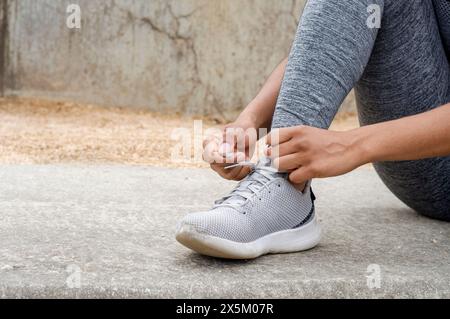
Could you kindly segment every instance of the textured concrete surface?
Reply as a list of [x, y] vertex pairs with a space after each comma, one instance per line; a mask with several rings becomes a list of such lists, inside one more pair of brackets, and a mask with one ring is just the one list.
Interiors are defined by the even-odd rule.
[[[449, 260], [450, 224], [426, 219], [407, 208], [389, 193], [370, 168], [364, 168], [343, 177], [315, 181], [315, 189], [318, 196], [317, 210], [324, 227], [324, 237], [320, 247], [306, 252], [286, 255], [266, 256], [254, 261], [224, 261], [200, 256], [179, 245], [173, 238], [176, 221], [187, 212], [209, 207], [214, 199], [227, 192], [234, 184], [221, 180], [207, 170], [195, 169], [177, 170], [135, 167], [19, 166], [0, 166], [0, 296], [5, 297], [274, 297], [292, 298], [357, 297], [450, 297], [450, 265]], [[372, 288], [377, 286], [377, 277], [381, 288]]]
[[[5, 78], [5, 94], [62, 99], [106, 105], [145, 107], [157, 111], [193, 114], [206, 114], [227, 119], [233, 118], [233, 112], [245, 106], [255, 95], [268, 75], [281, 60], [288, 54], [305, 1], [299, 0], [266, 1], [250, 0], [246, 1], [234, 0], [220, 1], [198, 0], [138, 0], [134, 1], [120, 0], [92, 1], [86, 0], [8, 0], [8, 39]], [[80, 4], [82, 23], [81, 29], [69, 29], [66, 25], [66, 7], [72, 3]], [[352, 99], [345, 105], [353, 105]]]

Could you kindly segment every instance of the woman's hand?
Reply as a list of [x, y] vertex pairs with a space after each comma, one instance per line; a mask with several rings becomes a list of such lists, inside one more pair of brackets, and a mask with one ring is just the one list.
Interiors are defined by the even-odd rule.
[[[260, 128], [266, 128], [270, 127], [285, 71], [288, 59], [286, 57], [278, 66], [270, 76], [259, 93], [249, 104], [234, 123], [227, 125], [222, 133], [222, 137], [207, 136], [203, 144], [204, 148], [203, 159], [211, 164], [211, 168], [226, 179], [235, 180], [241, 180], [250, 173], [251, 169], [248, 167], [238, 167], [227, 169], [225, 167], [234, 163], [250, 160], [253, 154], [257, 139], [257, 130]], [[229, 145], [222, 145], [225, 140]], [[229, 134], [225, 132], [228, 128]], [[232, 128], [236, 130], [233, 132]]]
[[225, 167], [241, 162], [250, 160], [253, 155], [257, 139], [257, 131], [253, 120], [245, 118], [239, 119], [235, 122], [225, 126], [220, 137], [212, 135], [206, 137], [203, 142], [204, 151], [203, 154], [203, 159], [209, 163], [212, 169], [222, 177], [229, 180], [241, 180], [248, 175], [251, 171], [250, 167], [240, 166], [228, 169]]
[[354, 131], [344, 132], [336, 132], [305, 126], [296, 126], [298, 127], [286, 128], [272, 131], [267, 138], [267, 146], [266, 155], [272, 158], [274, 166], [281, 171], [290, 172], [289, 178], [292, 183], [297, 184], [303, 183], [313, 178], [320, 178], [337, 176], [347, 173], [364, 164], [364, 161], [358, 149], [354, 145]]

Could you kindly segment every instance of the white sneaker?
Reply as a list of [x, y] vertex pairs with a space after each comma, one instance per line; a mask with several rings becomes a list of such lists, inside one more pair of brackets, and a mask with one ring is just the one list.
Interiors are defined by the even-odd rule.
[[232, 259], [252, 259], [265, 254], [298, 252], [315, 247], [319, 243], [321, 236], [321, 229], [315, 214], [314, 202], [315, 198], [309, 182], [303, 193], [297, 190], [288, 180], [288, 174], [277, 172], [271, 165], [270, 160], [265, 158], [254, 169], [252, 173], [239, 183], [235, 190], [217, 202], [215, 206], [209, 211], [190, 214], [180, 221], [177, 230], [176, 239], [185, 246], [201, 254], [216, 257]]

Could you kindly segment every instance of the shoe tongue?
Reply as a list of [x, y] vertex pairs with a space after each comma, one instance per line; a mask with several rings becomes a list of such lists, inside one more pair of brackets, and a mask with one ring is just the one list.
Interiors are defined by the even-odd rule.
[[[229, 198], [222, 203], [227, 204], [234, 204], [238, 205], [244, 203], [246, 200], [246, 198], [240, 194], [251, 194], [252, 192], [259, 191], [264, 185], [272, 179], [280, 175], [275, 168], [272, 167], [272, 160], [266, 157], [262, 157], [259, 161], [254, 170], [247, 178], [242, 181], [240, 185], [233, 193], [230, 198]], [[260, 172], [264, 171], [266, 172], [265, 174]]]

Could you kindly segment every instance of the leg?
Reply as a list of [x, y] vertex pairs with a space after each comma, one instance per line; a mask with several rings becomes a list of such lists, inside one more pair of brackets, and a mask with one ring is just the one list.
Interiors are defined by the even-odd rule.
[[[449, 102], [450, 69], [440, 37], [433, 6], [431, 1], [393, 1], [385, 4], [385, 23], [379, 32], [371, 58], [356, 88], [358, 107], [361, 125], [366, 125], [390, 120], [424, 112]], [[450, 220], [450, 157], [416, 161], [376, 163], [375, 168], [386, 185], [398, 198], [417, 211], [430, 217], [446, 220]], [[386, 14], [391, 12], [400, 12], [404, 19], [393, 19], [388, 23]], [[409, 21], [406, 26], [403, 21]]]
[[362, 75], [370, 57], [376, 38], [378, 29], [369, 29], [366, 22], [369, 15], [367, 11], [368, 5], [376, 3], [383, 9], [385, 0], [309, 0], [305, 8], [290, 55], [272, 124], [273, 128], [307, 125], [323, 128], [328, 128], [344, 99]]
[[[446, 102], [449, 82], [448, 65], [439, 35], [432, 5], [430, 1], [376, 1], [384, 13], [381, 30], [367, 28], [367, 6], [374, 1], [330, 0], [310, 0], [306, 8], [293, 46], [273, 121], [273, 128], [301, 125], [307, 125], [325, 128], [329, 126], [342, 101], [350, 90], [357, 84], [357, 93], [361, 122], [367, 124], [388, 120], [422, 112]], [[450, 218], [450, 203], [447, 195], [450, 191], [450, 184], [446, 181], [450, 175], [450, 159], [430, 159], [432, 160], [400, 163], [376, 164], [377, 170], [384, 181], [397, 196], [411, 207], [429, 216], [443, 219]]]
[[[329, 126], [342, 101], [352, 87], [358, 83], [358, 94], [362, 123], [369, 123], [407, 115], [426, 110], [446, 100], [448, 81], [448, 66], [442, 55], [442, 46], [437, 37], [436, 23], [429, 1], [389, 0], [309, 0], [293, 46], [273, 121], [273, 127], [308, 125], [325, 128]], [[188, 215], [178, 225], [177, 240], [185, 246], [203, 254], [225, 258], [248, 259], [269, 253], [282, 253], [300, 251], [314, 247], [320, 240], [320, 228], [315, 215], [314, 198], [309, 183], [303, 192], [299, 192], [285, 178], [284, 174], [273, 171], [269, 161], [260, 161], [251, 174], [245, 179], [228, 195], [218, 201], [212, 210]], [[450, 211], [445, 198], [450, 192], [449, 182], [444, 180], [450, 178], [450, 163], [445, 158], [401, 164], [381, 165], [387, 177], [382, 176], [394, 192], [411, 206], [423, 212]], [[367, 27], [367, 7], [375, 1], [383, 11], [383, 27], [381, 33]], [[405, 182], [389, 184], [391, 176], [403, 177]], [[422, 210], [422, 201], [436, 210]], [[415, 197], [403, 196], [411, 192]], [[418, 192], [415, 187], [422, 187], [422, 192]]]

